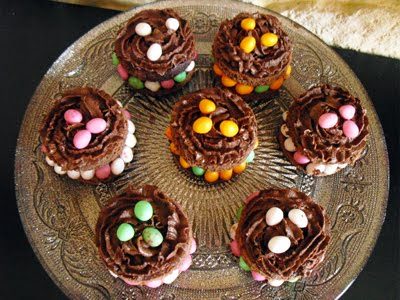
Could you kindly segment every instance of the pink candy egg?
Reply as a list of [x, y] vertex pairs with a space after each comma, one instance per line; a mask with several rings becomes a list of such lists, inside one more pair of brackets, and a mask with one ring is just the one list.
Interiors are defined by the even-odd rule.
[[83, 117], [81, 112], [75, 109], [68, 109], [64, 114], [64, 119], [65, 119], [67, 123], [72, 124], [79, 123], [82, 121]]
[[128, 110], [124, 109], [122, 110], [124, 111], [122, 111], [126, 119], [127, 118], [129, 121], [131, 119], [131, 115]]
[[149, 282], [146, 285], [151, 288], [156, 288], [162, 285], [163, 284], [162, 280], [153, 280]]
[[79, 130], [75, 135], [73, 139], [73, 143], [74, 145], [77, 149], [81, 149], [86, 148], [89, 144], [91, 140], [91, 133], [87, 130]]
[[353, 118], [355, 114], [355, 107], [351, 105], [344, 105], [339, 108], [339, 112], [342, 117], [347, 120], [349, 120]]
[[197, 248], [197, 244], [195, 239], [193, 237], [191, 241], [190, 252], [189, 250], [190, 254], [193, 254], [195, 252]]
[[90, 132], [94, 134], [97, 134], [102, 132], [106, 129], [107, 125], [106, 121], [104, 119], [100, 118], [94, 118], [89, 121], [88, 121], [86, 125], [86, 129]]
[[161, 83], [160, 83], [163, 88], [167, 89], [171, 89], [174, 85], [175, 84], [174, 80], [170, 79], [170, 80], [161, 81]]
[[230, 244], [231, 250], [233, 255], [237, 256], [238, 258], [240, 255], [240, 251], [239, 246], [236, 240], [233, 240]]
[[306, 164], [310, 162], [310, 160], [307, 156], [303, 155], [300, 151], [296, 151], [294, 154], [294, 159], [297, 163], [302, 164]]
[[350, 120], [348, 120], [343, 123], [343, 131], [345, 136], [349, 138], [356, 138], [359, 134], [359, 129], [356, 123]]
[[111, 169], [110, 165], [107, 164], [99, 168], [95, 171], [95, 174], [97, 178], [103, 180], [109, 177], [111, 173]]
[[252, 276], [254, 280], [258, 281], [262, 281], [267, 280], [265, 279], [267, 278], [262, 275], [254, 271], [251, 271]]
[[337, 123], [338, 122], [338, 118], [337, 114], [333, 113], [323, 113], [319, 118], [318, 123], [320, 127], [326, 129], [334, 127]]
[[121, 64], [118, 64], [117, 69], [117, 71], [120, 76], [123, 80], [128, 80], [129, 76], [128, 72], [127, 72]]
[[184, 259], [184, 260], [181, 266], [180, 267], [180, 271], [182, 272], [186, 272], [184, 271], [188, 270], [192, 263], [192, 259], [191, 255], [187, 255]]

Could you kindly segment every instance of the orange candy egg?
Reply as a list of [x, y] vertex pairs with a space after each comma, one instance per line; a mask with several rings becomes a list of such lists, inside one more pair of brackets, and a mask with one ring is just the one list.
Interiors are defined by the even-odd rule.
[[257, 138], [255, 144], [254, 149], [257, 149], [259, 145], [259, 141]]
[[227, 170], [220, 171], [219, 175], [222, 180], [227, 181], [231, 179], [233, 175], [233, 170], [231, 169]]
[[237, 174], [242, 173], [246, 168], [246, 162], [245, 162], [241, 163], [242, 164], [236, 166], [233, 168], [233, 172]]
[[212, 129], [213, 123], [211, 119], [203, 116], [203, 117], [198, 118], [193, 124], [193, 130], [197, 133], [201, 134], [205, 134], [209, 132]]
[[216, 106], [214, 102], [208, 99], [202, 99], [199, 104], [199, 108], [202, 113], [205, 114], [209, 114], [215, 111], [216, 110]]
[[273, 47], [278, 41], [278, 36], [276, 34], [272, 33], [266, 33], [261, 36], [261, 44], [266, 47]]
[[254, 89], [254, 87], [247, 85], [239, 83], [235, 86], [235, 88], [236, 92], [241, 95], [246, 95], [251, 93]]
[[170, 150], [173, 154], [178, 155], [180, 155], [180, 153], [176, 146], [174, 145], [176, 144], [171, 143], [170, 146]]
[[240, 48], [246, 53], [250, 53], [255, 49], [256, 45], [256, 40], [255, 38], [251, 36], [244, 37], [240, 44]]
[[190, 166], [186, 160], [181, 156], [179, 160], [181, 166], [186, 169], [190, 167]]
[[218, 172], [210, 171], [206, 171], [205, 176], [204, 174], [204, 178], [207, 182], [211, 183], [216, 182], [219, 178], [219, 174]]
[[224, 136], [229, 137], [233, 137], [239, 132], [239, 128], [237, 124], [234, 121], [230, 120], [225, 120], [221, 122], [220, 127], [220, 131]]
[[224, 75], [223, 75], [221, 79], [222, 85], [224, 85], [226, 87], [231, 87], [235, 86], [237, 82], [228, 77]]
[[280, 77], [271, 84], [270, 87], [271, 90], [277, 90], [282, 86], [284, 79], [284, 77], [282, 76]]
[[167, 127], [165, 131], [165, 136], [170, 140], [172, 140], [172, 132], [171, 127]]
[[213, 69], [216, 75], [221, 76], [223, 76], [223, 73], [219, 66], [215, 63], [213, 66]]

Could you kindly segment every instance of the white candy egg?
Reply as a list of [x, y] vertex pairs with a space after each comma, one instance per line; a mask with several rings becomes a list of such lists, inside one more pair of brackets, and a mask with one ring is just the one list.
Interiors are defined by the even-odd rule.
[[161, 45], [157, 43], [153, 43], [149, 48], [147, 51], [147, 56], [149, 60], [153, 61], [157, 61], [162, 55], [162, 49]]
[[280, 279], [269, 279], [268, 282], [268, 284], [274, 287], [278, 287], [282, 285], [284, 282], [284, 280]]
[[135, 127], [134, 123], [130, 120], [127, 121], [128, 125], [128, 132], [132, 134], [135, 132]]
[[266, 214], [266, 221], [267, 225], [272, 226], [273, 226], [280, 223], [284, 217], [283, 211], [279, 208], [277, 207], [273, 207], [269, 209]]
[[297, 282], [300, 278], [300, 276], [298, 276], [296, 277], [290, 278], [288, 281], [292, 283]]
[[57, 165], [54, 165], [54, 170], [57, 174], [62, 175], [66, 174], [66, 171], [62, 170], [61, 166]]
[[179, 21], [175, 18], [168, 18], [165, 23], [166, 27], [171, 30], [176, 31], [179, 27]]
[[174, 281], [175, 281], [177, 277], [178, 277], [180, 272], [179, 273], [179, 269], [176, 269], [174, 270], [169, 274], [163, 278], [163, 282], [166, 284], [170, 284]]
[[52, 161], [47, 155], [46, 158], [45, 158], [48, 165], [53, 167], [55, 165], [54, 161]]
[[123, 172], [125, 167], [125, 163], [122, 158], [116, 158], [111, 164], [111, 171], [114, 175], [118, 175], [122, 173]]
[[145, 36], [150, 35], [152, 31], [151, 27], [148, 23], [142, 22], [143, 23], [139, 23], [135, 26], [135, 30], [136, 34], [140, 35], [141, 36]]
[[314, 173], [317, 169], [320, 173], [323, 173], [325, 170], [325, 166], [324, 164], [314, 163], [309, 163], [306, 168], [306, 173], [310, 175], [314, 175]]
[[151, 91], [156, 92], [160, 89], [161, 86], [159, 82], [145, 81], [144, 86], [145, 84], [145, 87]]
[[81, 171], [81, 175], [84, 180], [89, 180], [93, 178], [95, 174], [95, 171], [93, 170], [88, 170], [86, 171]]
[[125, 145], [131, 148], [135, 147], [135, 146], [137, 142], [136, 137], [132, 134], [128, 133], [128, 134], [125, 141]]
[[287, 119], [288, 111], [286, 111], [282, 113], [282, 117], [285, 122]]
[[283, 136], [284, 136], [288, 138], [289, 137], [288, 132], [289, 131], [287, 126], [286, 124], [282, 124], [280, 130]]
[[300, 228], [304, 228], [307, 227], [308, 223], [308, 220], [305, 214], [302, 210], [298, 209], [291, 209], [288, 214], [289, 219], [297, 226]]
[[190, 72], [194, 69], [195, 65], [195, 61], [191, 61], [189, 65], [187, 66], [185, 70], [186, 72]]
[[119, 106], [122, 107], [123, 107], [122, 103], [118, 100], [116, 101]]
[[288, 138], [284, 141], [284, 147], [287, 151], [291, 152], [295, 152], [296, 150], [296, 148], [294, 144], [292, 139], [290, 137]]
[[268, 243], [268, 247], [271, 252], [278, 254], [286, 252], [290, 247], [291, 245], [290, 239], [288, 237], [284, 236], [275, 236], [270, 239]]
[[71, 170], [67, 171], [67, 173], [68, 177], [72, 179], [76, 179], [80, 178], [80, 172], [75, 170]]
[[330, 175], [334, 174], [337, 170], [338, 166], [337, 164], [328, 164], [324, 166], [326, 167], [325, 168], [324, 172], [326, 175]]
[[123, 149], [123, 150], [120, 157], [121, 157], [124, 162], [127, 163], [131, 162], [133, 159], [133, 152], [131, 148], [127, 146], [126, 145]]

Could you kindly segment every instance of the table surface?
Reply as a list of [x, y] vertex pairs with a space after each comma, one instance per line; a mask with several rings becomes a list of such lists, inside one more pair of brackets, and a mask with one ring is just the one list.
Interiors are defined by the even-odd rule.
[[[23, 117], [25, 109], [40, 80], [55, 59], [73, 42], [96, 25], [118, 13], [114, 11], [56, 3], [48, 1], [2, 0], [0, 4], [0, 32], [1, 36], [0, 59], [1, 98], [2, 108], [0, 135], [4, 143], [0, 151], [2, 156], [0, 177], [1, 181], [2, 212], [0, 222], [0, 299], [65, 299], [64, 295], [47, 275], [35, 256], [25, 236], [17, 211], [14, 187], [14, 159], [17, 136]], [[383, 126], [388, 147], [391, 172], [391, 184], [387, 214], [380, 236], [372, 255], [363, 271], [341, 299], [396, 299], [400, 297], [399, 241], [400, 161], [400, 61], [341, 49], [335, 49], [351, 67], [364, 85], [375, 106]]]

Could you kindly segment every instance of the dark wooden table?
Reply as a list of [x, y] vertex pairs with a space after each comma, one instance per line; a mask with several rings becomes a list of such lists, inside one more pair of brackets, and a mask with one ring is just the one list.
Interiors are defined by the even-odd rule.
[[[64, 295], [50, 279], [37, 260], [24, 234], [17, 210], [14, 189], [14, 155], [17, 136], [25, 109], [36, 87], [51, 64], [68, 46], [94, 26], [119, 13], [114, 11], [55, 3], [47, 1], [1, 0], [0, 5], [1, 16], [0, 21], [1, 42], [0, 53], [1, 99], [0, 136], [2, 137], [1, 162], [0, 251], [0, 299], [64, 299]], [[363, 83], [375, 105], [383, 126], [389, 151], [391, 174], [391, 185], [386, 219], [380, 237], [367, 265], [353, 284], [344, 295], [342, 299], [398, 299], [400, 278], [399, 271], [399, 219], [400, 185], [400, 143], [399, 139], [400, 117], [400, 62], [397, 60], [364, 54], [349, 50], [335, 49], [353, 69]]]

